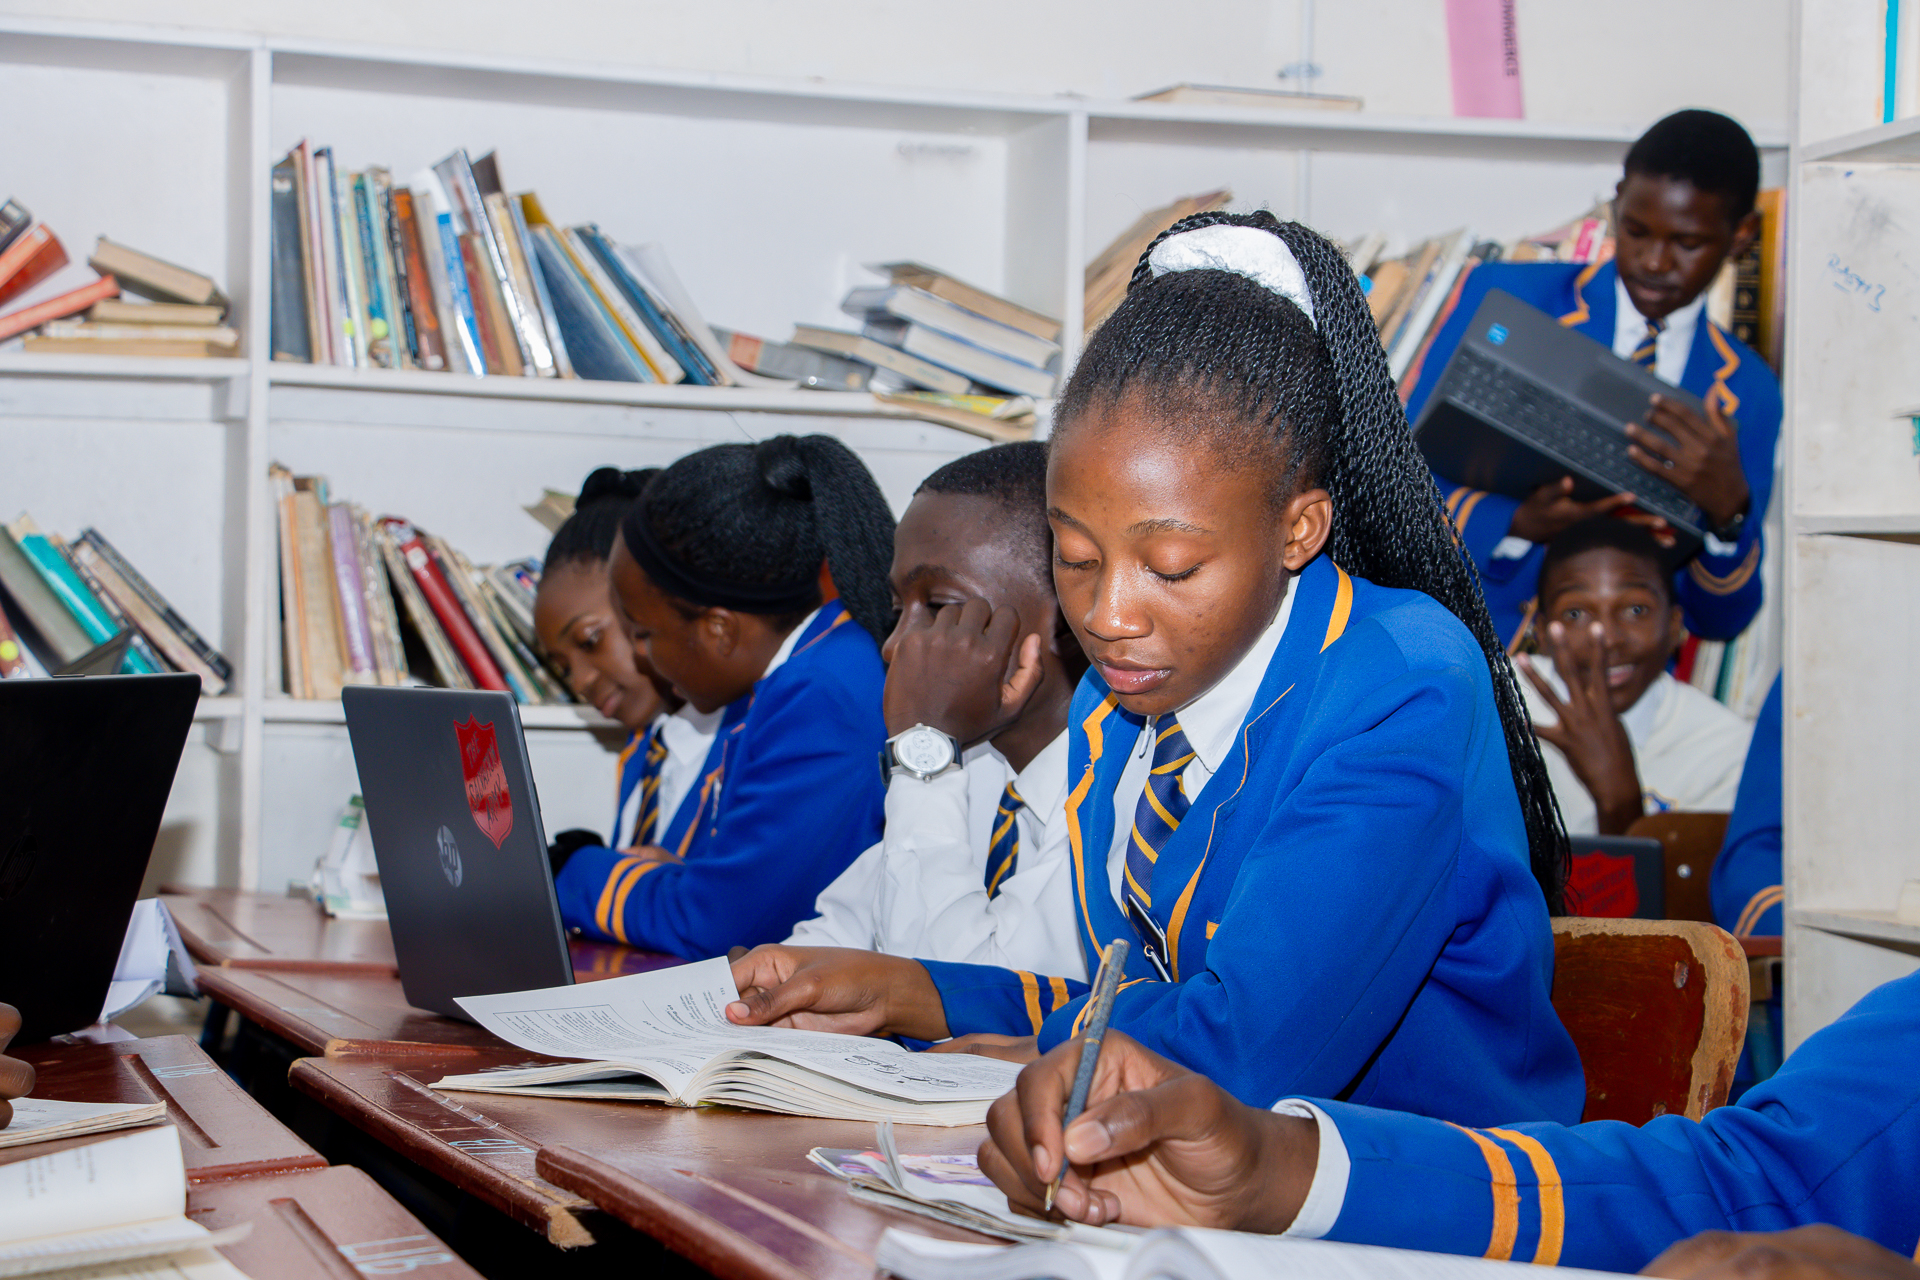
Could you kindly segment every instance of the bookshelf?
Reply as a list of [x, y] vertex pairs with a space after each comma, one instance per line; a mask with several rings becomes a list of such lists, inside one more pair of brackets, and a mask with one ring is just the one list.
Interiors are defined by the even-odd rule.
[[[387, 164], [399, 180], [458, 146], [497, 151], [510, 190], [535, 189], [558, 221], [599, 220], [616, 239], [662, 243], [709, 320], [780, 338], [794, 322], [842, 323], [836, 304], [867, 262], [918, 258], [1063, 319], [1074, 354], [1084, 262], [1143, 211], [1189, 193], [1230, 185], [1238, 207], [1267, 207], [1349, 237], [1377, 227], [1408, 240], [1464, 224], [1499, 238], [1548, 227], [1608, 192], [1638, 124], [1609, 127], [1216, 108], [752, 78], [52, 20], [0, 18], [0, 69], [20, 100], [54, 103], [8, 151], [10, 190], [82, 252], [102, 232], [219, 277], [249, 355], [267, 350], [268, 168], [303, 136], [334, 147], [344, 165]], [[338, 706], [295, 702], [276, 693], [277, 563], [267, 464], [327, 474], [340, 495], [420, 521], [480, 562], [539, 552], [546, 535], [518, 509], [544, 486], [570, 490], [593, 465], [654, 466], [708, 444], [794, 431], [832, 432], [863, 454], [897, 510], [928, 470], [984, 442], [895, 414], [864, 395], [525, 380], [311, 366], [257, 360], [165, 361], [0, 355], [0, 513], [29, 510], [50, 529], [99, 524], [237, 665], [238, 689], [203, 704], [164, 826], [154, 877], [275, 889], [307, 873], [355, 779]], [[524, 712], [547, 828], [605, 826], [613, 728], [566, 707]], [[32, 299], [76, 286], [90, 275], [81, 263], [42, 285]], [[1784, 158], [1784, 138], [1760, 137], [1773, 168]]]
[[[1920, 877], [1920, 796], [1906, 767], [1916, 749], [1914, 643], [1920, 635], [1920, 444], [1902, 411], [1919, 404], [1920, 266], [1906, 249], [1920, 215], [1920, 119], [1880, 123], [1879, 76], [1885, 34], [1877, 16], [1831, 0], [1800, 0], [1793, 16], [1797, 119], [1792, 167], [1787, 407], [1784, 439], [1787, 513], [1785, 690], [1786, 1012], [1788, 1047], [1832, 1020], [1873, 986], [1920, 968], [1920, 927], [1898, 922], [1892, 911], [1904, 881]], [[1876, 75], [1845, 74], [1870, 65]]]

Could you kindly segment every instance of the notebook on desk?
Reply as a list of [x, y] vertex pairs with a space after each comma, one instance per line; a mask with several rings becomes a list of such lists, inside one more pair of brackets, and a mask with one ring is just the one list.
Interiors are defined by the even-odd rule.
[[1630, 460], [1625, 426], [1645, 423], [1651, 398], [1656, 394], [1706, 414], [1702, 402], [1506, 292], [1489, 290], [1414, 427], [1416, 442], [1432, 468], [1447, 480], [1519, 499], [1569, 474], [1575, 479], [1573, 498], [1585, 501], [1620, 493], [1633, 493], [1640, 508], [1665, 519], [1678, 537], [1677, 559], [1690, 554], [1703, 539], [1702, 514], [1679, 489]]
[[192, 674], [6, 680], [0, 683], [0, 971], [11, 983], [0, 997], [18, 1008], [24, 1021], [16, 1043], [28, 1044], [82, 1029], [100, 1019], [134, 904], [149, 861], [199, 697], [200, 679]]
[[350, 685], [342, 697], [405, 997], [414, 1006], [473, 1022], [455, 998], [570, 984], [575, 979], [554, 890], [536, 791], [516, 706], [508, 693]]

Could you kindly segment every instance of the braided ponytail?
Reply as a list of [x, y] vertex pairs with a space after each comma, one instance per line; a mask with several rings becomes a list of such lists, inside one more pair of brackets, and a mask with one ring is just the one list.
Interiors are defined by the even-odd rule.
[[[895, 523], [877, 484], [858, 457], [842, 443], [826, 435], [782, 435], [754, 444], [720, 444], [683, 457], [661, 472], [646, 490], [645, 501], [628, 511], [626, 540], [630, 550], [643, 539], [650, 540], [694, 578], [741, 588], [794, 588], [819, 605], [818, 578], [823, 561], [849, 615], [880, 643], [892, 630], [893, 616], [888, 580]], [[805, 611], [787, 618], [788, 610], [772, 610], [780, 621], [798, 621]]]
[[[1155, 239], [1136, 267], [1126, 300], [1092, 337], [1061, 398], [1056, 421], [1067, 423], [1095, 402], [1112, 403], [1128, 390], [1158, 406], [1188, 405], [1178, 419], [1193, 423], [1192, 398], [1204, 395], [1222, 411], [1209, 421], [1262, 425], [1260, 437], [1219, 441], [1235, 452], [1281, 450], [1287, 462], [1273, 493], [1276, 506], [1315, 482], [1333, 497], [1329, 554], [1344, 570], [1381, 586], [1419, 590], [1448, 608], [1473, 634], [1486, 659], [1528, 840], [1531, 866], [1553, 914], [1562, 910], [1568, 855], [1566, 835], [1516, 678], [1484, 603], [1477, 571], [1464, 553], [1398, 400], [1379, 337], [1358, 281], [1338, 250], [1314, 231], [1263, 211], [1251, 214], [1205, 213], [1186, 218]], [[1148, 257], [1163, 240], [1197, 228], [1222, 224], [1260, 228], [1283, 239], [1301, 268], [1311, 293], [1315, 319], [1267, 287], [1227, 270], [1199, 269], [1154, 276]]]

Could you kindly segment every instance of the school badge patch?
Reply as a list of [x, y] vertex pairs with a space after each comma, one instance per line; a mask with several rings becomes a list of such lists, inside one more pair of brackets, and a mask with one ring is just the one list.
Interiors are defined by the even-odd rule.
[[469, 807], [476, 825], [498, 849], [512, 830], [513, 820], [510, 795], [493, 724], [481, 724], [472, 715], [465, 724], [454, 724]]

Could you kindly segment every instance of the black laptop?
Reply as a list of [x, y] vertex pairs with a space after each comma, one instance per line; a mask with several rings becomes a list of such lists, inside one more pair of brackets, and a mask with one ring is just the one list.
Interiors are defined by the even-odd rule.
[[1571, 857], [1566, 895], [1568, 910], [1575, 915], [1594, 917], [1661, 919], [1666, 918], [1666, 879], [1664, 847], [1658, 839], [1579, 835], [1570, 837]]
[[506, 693], [356, 686], [343, 690], [343, 702], [404, 992], [414, 1006], [470, 1021], [454, 998], [572, 984], [574, 976], [551, 875], [535, 787], [514, 700]]
[[1573, 475], [1575, 499], [1590, 500], [1617, 493], [1632, 493], [1640, 508], [1664, 518], [1677, 535], [1676, 560], [1692, 555], [1703, 539], [1702, 514], [1676, 487], [1630, 460], [1625, 425], [1646, 422], [1651, 396], [1658, 394], [1706, 413], [1701, 401], [1502, 290], [1491, 290], [1481, 303], [1414, 427], [1415, 439], [1433, 470], [1448, 480], [1522, 500], [1542, 485]]
[[98, 1022], [197, 705], [201, 680], [190, 674], [0, 680], [0, 1000], [18, 1007], [24, 1022], [15, 1043], [36, 1043]]

